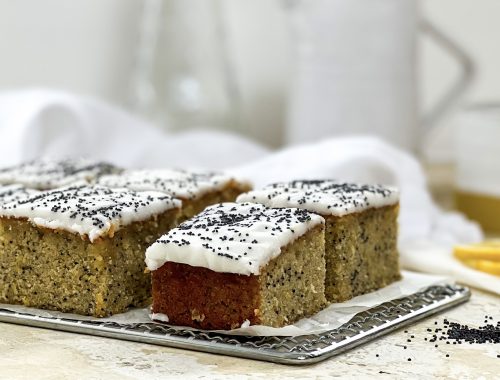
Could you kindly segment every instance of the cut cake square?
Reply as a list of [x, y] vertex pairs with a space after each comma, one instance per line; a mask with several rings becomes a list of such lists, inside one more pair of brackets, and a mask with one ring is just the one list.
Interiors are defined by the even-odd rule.
[[351, 298], [380, 288], [400, 279], [397, 245], [399, 194], [395, 188], [381, 185], [363, 185], [327, 180], [298, 180], [293, 182], [272, 184], [263, 188], [240, 195], [237, 202], [256, 202], [271, 207], [298, 207], [325, 217], [326, 282], [325, 287], [327, 300], [331, 302], [341, 302]]
[[180, 202], [163, 193], [153, 192], [135, 192], [123, 189], [119, 190], [87, 185], [71, 187], [37, 193], [31, 196], [5, 203], [0, 206], [0, 302], [100, 317], [122, 312], [131, 306], [145, 306], [151, 298], [150, 274], [145, 273], [144, 257], [147, 246], [174, 226], [180, 211]]
[[152, 319], [173, 324], [205, 329], [232, 329], [242, 325], [257, 324], [280, 327], [316, 313], [325, 306], [324, 288], [325, 274], [324, 249], [324, 221], [322, 217], [299, 209], [271, 209], [258, 204], [224, 203], [208, 207], [201, 213], [172, 230], [147, 249], [146, 256], [147, 267], [152, 271], [153, 294]]

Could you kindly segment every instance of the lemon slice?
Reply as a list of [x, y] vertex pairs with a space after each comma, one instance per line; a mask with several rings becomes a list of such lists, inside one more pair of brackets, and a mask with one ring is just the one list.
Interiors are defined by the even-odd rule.
[[485, 260], [497, 262], [500, 262], [500, 241], [487, 241], [480, 243], [476, 244], [464, 245], [459, 245], [454, 247], [454, 256], [459, 259], [464, 260]]
[[483, 260], [464, 260], [463, 262], [467, 265], [475, 269], [488, 273], [496, 275], [500, 275], [500, 262], [495, 261]]

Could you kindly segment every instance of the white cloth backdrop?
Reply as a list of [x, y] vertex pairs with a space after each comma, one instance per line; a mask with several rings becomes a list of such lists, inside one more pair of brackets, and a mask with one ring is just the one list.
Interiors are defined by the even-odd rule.
[[314, 178], [332, 178], [351, 181], [374, 182], [396, 185], [401, 191], [400, 236], [399, 243], [403, 268], [449, 275], [461, 282], [500, 294], [500, 278], [469, 269], [452, 258], [451, 251], [453, 244], [480, 241], [483, 237], [477, 225], [468, 221], [459, 214], [442, 212], [433, 202], [426, 188], [426, 181], [421, 166], [413, 157], [375, 138], [365, 137], [334, 138], [316, 143], [288, 148], [274, 152], [246, 139], [225, 133], [195, 131], [178, 134], [169, 134], [118, 109], [95, 100], [47, 90], [31, 90], [0, 94], [0, 166], [12, 165], [41, 156], [59, 157], [80, 156], [107, 160], [126, 167], [170, 167], [226, 169], [251, 180], [256, 187], [275, 181]]

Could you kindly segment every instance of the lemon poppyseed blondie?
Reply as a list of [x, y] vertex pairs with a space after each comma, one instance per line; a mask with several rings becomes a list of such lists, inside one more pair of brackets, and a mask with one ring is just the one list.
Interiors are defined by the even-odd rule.
[[200, 212], [208, 206], [217, 203], [234, 201], [238, 195], [251, 189], [250, 184], [245, 181], [239, 180], [232, 176], [224, 173], [203, 171], [191, 171], [168, 169], [155, 169], [153, 170], [129, 170], [117, 175], [109, 175], [99, 178], [97, 182], [102, 185], [113, 188], [127, 188], [136, 191], [156, 191], [163, 192], [182, 201], [182, 220], [188, 219]]
[[146, 263], [152, 274], [153, 298], [152, 319], [173, 324], [205, 329], [232, 329], [242, 325], [257, 324], [280, 327], [316, 313], [325, 306], [324, 287], [325, 273], [324, 250], [324, 221], [322, 217], [297, 208], [273, 209], [257, 204], [224, 203], [209, 207], [193, 218], [183, 223], [155, 242], [146, 252]]
[[325, 218], [326, 282], [325, 286], [327, 299], [331, 302], [341, 302], [356, 296], [385, 286], [400, 279], [397, 245], [397, 221], [399, 205], [399, 193], [395, 188], [377, 185], [363, 185], [326, 180], [304, 180], [270, 185], [262, 189], [243, 194], [238, 197], [238, 202], [254, 202], [261, 203], [269, 207], [297, 207], [321, 215]]
[[100, 317], [122, 312], [131, 306], [144, 306], [151, 298], [150, 275], [145, 272], [144, 257], [147, 246], [173, 227], [180, 212], [180, 202], [163, 193], [151, 192], [135, 192], [123, 189], [114, 190], [98, 186], [85, 185], [45, 191], [0, 205], [0, 303], [21, 304], [27, 306]]
[[92, 183], [99, 177], [105, 174], [119, 173], [123, 170], [109, 163], [94, 161], [81, 158], [77, 159], [54, 160], [48, 159], [39, 159], [14, 166], [0, 169], [0, 185], [20, 184], [28, 188], [43, 190], [53, 189], [79, 182], [85, 182]]

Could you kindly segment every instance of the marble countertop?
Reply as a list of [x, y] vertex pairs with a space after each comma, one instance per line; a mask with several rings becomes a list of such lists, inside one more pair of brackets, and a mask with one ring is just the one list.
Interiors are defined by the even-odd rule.
[[500, 368], [500, 344], [474, 344], [448, 345], [438, 341], [438, 348], [424, 339], [432, 334], [426, 330], [435, 327], [434, 322], [442, 323], [444, 318], [472, 326], [483, 326], [485, 314], [500, 317], [500, 298], [474, 289], [471, 300], [467, 303], [426, 319], [412, 326], [404, 328], [344, 354], [313, 365], [297, 367], [188, 351], [151, 345], [8, 324], [0, 322], [0, 379], [120, 379], [200, 378], [215, 379], [252, 379], [285, 377], [301, 379], [338, 377], [345, 378], [364, 378], [368, 377], [393, 378], [493, 378], [498, 375]]

